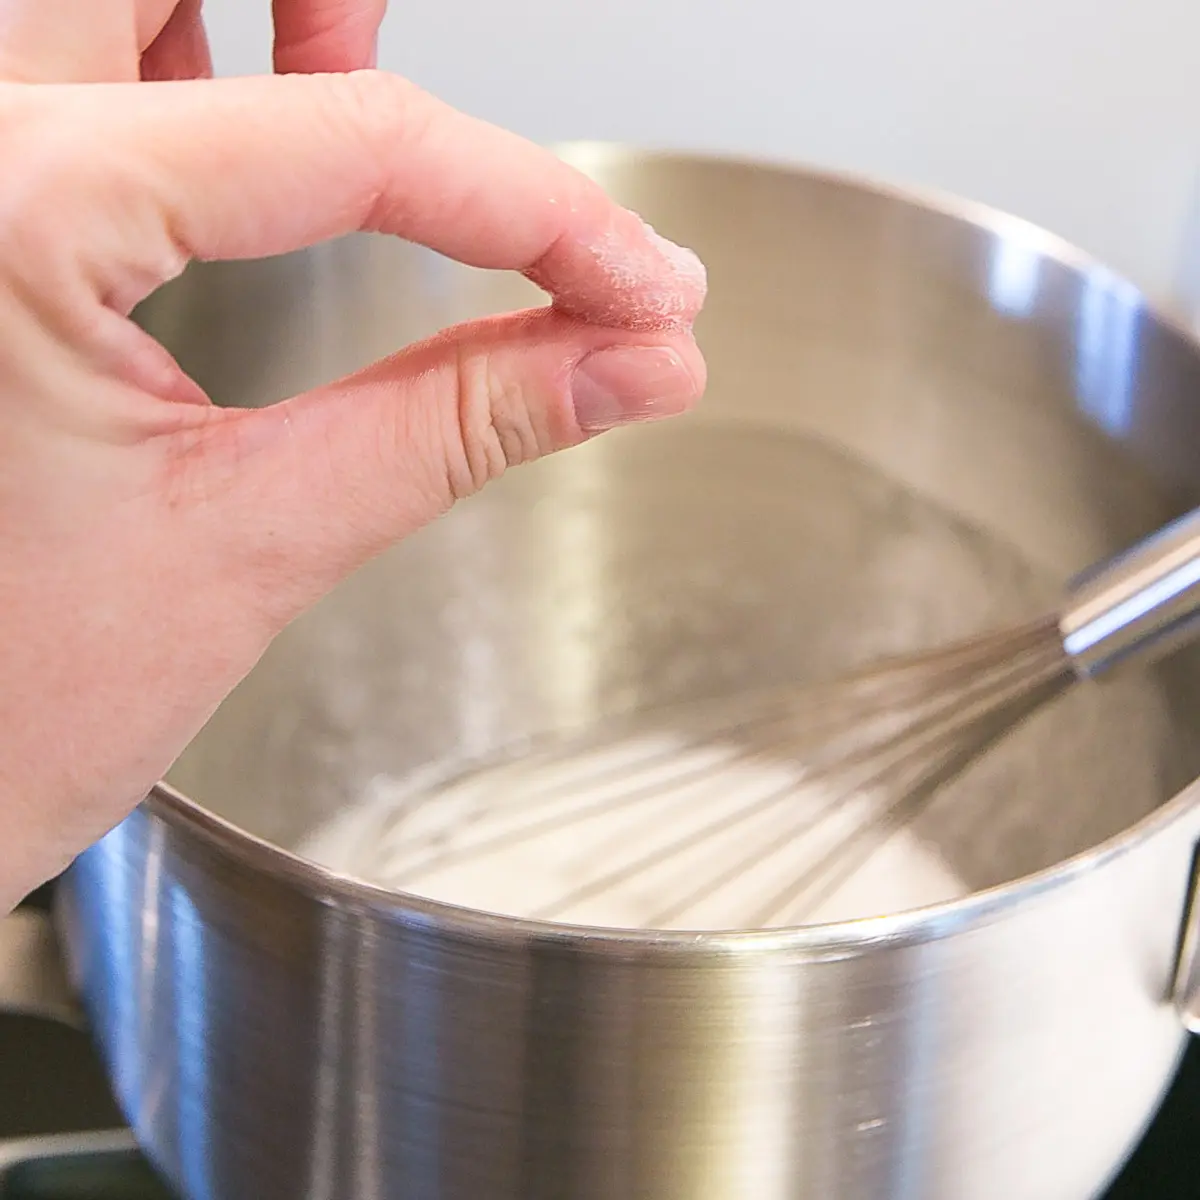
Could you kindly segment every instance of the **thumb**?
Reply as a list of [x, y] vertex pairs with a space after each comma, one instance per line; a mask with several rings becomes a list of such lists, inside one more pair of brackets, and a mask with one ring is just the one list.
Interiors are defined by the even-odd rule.
[[455, 329], [351, 377], [268, 410], [242, 412], [179, 404], [171, 453], [171, 494], [202, 498], [189, 507], [224, 566], [268, 598], [278, 620], [288, 620], [355, 566], [514, 464], [566, 447], [622, 420], [683, 411], [702, 391], [705, 369], [689, 330], [705, 294], [704, 270], [696, 257], [662, 238], [580, 172], [525, 140], [456, 112], [394, 75], [366, 73], [103, 87], [88, 94], [55, 89], [76, 133], [101, 158], [110, 226], [121, 231], [105, 239], [81, 239], [71, 248], [108, 305], [123, 309], [181, 268], [188, 258], [242, 258], [281, 253], [364, 228], [407, 238], [474, 266], [521, 271], [553, 296], [553, 310], [496, 319]]
[[690, 408], [705, 386], [705, 363], [689, 333], [636, 333], [595, 327], [548, 309], [460, 325], [345, 379], [266, 409], [223, 412], [215, 424], [209, 419], [195, 447], [200, 469], [192, 483], [207, 500], [201, 509], [233, 575], [248, 581], [253, 603], [275, 625], [285, 624], [357, 566], [514, 466], [576, 444], [613, 427], [680, 414]]

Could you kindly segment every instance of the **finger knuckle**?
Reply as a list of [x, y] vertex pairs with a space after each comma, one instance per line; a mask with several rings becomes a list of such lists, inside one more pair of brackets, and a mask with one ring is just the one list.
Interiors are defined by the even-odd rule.
[[375, 69], [361, 69], [334, 78], [333, 85], [340, 94], [344, 109], [363, 132], [373, 138], [381, 135], [391, 137], [401, 130], [406, 138], [419, 132], [433, 99], [415, 84], [399, 75]]
[[497, 370], [494, 360], [487, 354], [460, 352], [457, 361], [457, 400], [454, 442], [446, 459], [449, 465], [448, 488], [455, 501], [473, 494], [505, 473], [509, 467], [539, 458], [547, 449], [545, 431], [530, 404], [525, 387], [508, 373]]
[[438, 103], [427, 93], [401, 76], [373, 69], [363, 69], [332, 78], [332, 86], [337, 100], [331, 110], [344, 127], [337, 132], [360, 149], [362, 161], [374, 164], [377, 178], [359, 222], [364, 229], [402, 226], [405, 222], [404, 205], [420, 200], [395, 187], [394, 172], [398, 160], [413, 158], [437, 121]]

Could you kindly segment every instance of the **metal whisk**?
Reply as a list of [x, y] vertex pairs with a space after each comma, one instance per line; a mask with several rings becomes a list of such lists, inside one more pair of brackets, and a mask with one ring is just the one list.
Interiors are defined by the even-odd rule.
[[[1080, 679], [1101, 675], [1119, 661], [1159, 656], [1195, 635], [1200, 604], [1200, 514], [1199, 509], [1074, 583], [1059, 614], [876, 667], [825, 685], [779, 689], [639, 714], [575, 738], [533, 746], [389, 806], [356, 855], [357, 870], [390, 886], [525, 917], [656, 928], [767, 927], [801, 923], [927, 804], [937, 790], [1030, 713]], [[523, 889], [520, 902], [488, 900], [499, 891]]]

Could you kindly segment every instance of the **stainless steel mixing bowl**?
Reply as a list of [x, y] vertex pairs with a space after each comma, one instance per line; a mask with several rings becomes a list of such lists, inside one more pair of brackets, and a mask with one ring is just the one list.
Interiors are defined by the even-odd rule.
[[[650, 703], [820, 674], [1036, 612], [1073, 572], [1200, 501], [1200, 352], [1121, 280], [1029, 225], [959, 203], [919, 199], [819, 174], [579, 145], [566, 153], [669, 236], [697, 248], [710, 267], [711, 299], [698, 331], [711, 365], [711, 393], [695, 417], [613, 435], [511, 475], [361, 572], [281, 637], [145, 804], [70, 869], [59, 914], [71, 970], [137, 1139], [189, 1200], [427, 1200], [1082, 1200], [1102, 1188], [1153, 1111], [1199, 1010], [1188, 905], [1200, 820], [1200, 660], [1193, 654], [1056, 704], [948, 789], [915, 827], [976, 892], [958, 903], [858, 922], [769, 933], [629, 934], [520, 923], [404, 897], [331, 875], [285, 850], [383, 776]], [[396, 241], [360, 236], [274, 261], [195, 267], [149, 302], [141, 317], [220, 403], [257, 406], [352, 369], [453, 321], [539, 301], [521, 280], [473, 272]]]

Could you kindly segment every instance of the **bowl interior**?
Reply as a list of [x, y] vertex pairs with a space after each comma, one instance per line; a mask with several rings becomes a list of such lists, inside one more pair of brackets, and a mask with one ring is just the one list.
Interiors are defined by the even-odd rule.
[[[695, 247], [709, 265], [711, 297], [698, 329], [711, 366], [710, 392], [698, 414], [661, 426], [630, 429], [514, 472], [361, 571], [285, 632], [175, 765], [170, 783], [247, 831], [290, 848], [391, 780], [489, 754], [526, 736], [590, 725], [614, 714], [770, 684], [800, 683], [1052, 609], [1070, 575], [1196, 503], [1200, 442], [1200, 362], [1190, 342], [1159, 321], [1126, 284], [1015, 220], [942, 208], [821, 175], [581, 146], [568, 153], [665, 234]], [[397, 241], [362, 235], [268, 262], [195, 266], [149, 301], [138, 315], [220, 404], [261, 405], [342, 374], [454, 321], [540, 302], [523, 280], [471, 271]], [[1163, 665], [1075, 691], [1044, 709], [940, 793], [910, 826], [971, 891], [1018, 878], [1115, 836], [1171, 796], [1200, 769], [1200, 658], [1186, 651]]]

